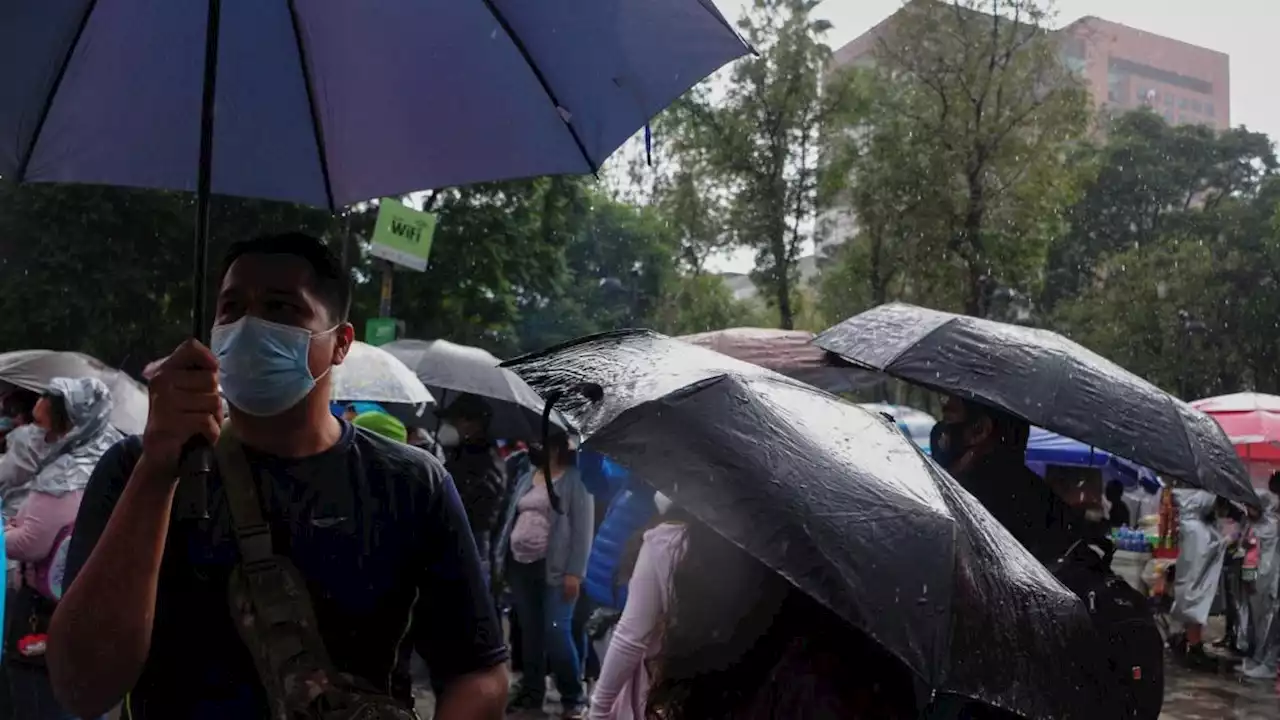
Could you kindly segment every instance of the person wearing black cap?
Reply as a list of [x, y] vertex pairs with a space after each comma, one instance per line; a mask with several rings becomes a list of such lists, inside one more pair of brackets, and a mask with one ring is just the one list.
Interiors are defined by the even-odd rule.
[[493, 536], [498, 528], [507, 481], [506, 465], [489, 434], [491, 408], [481, 397], [465, 393], [442, 411], [442, 418], [456, 429], [459, 441], [457, 446], [446, 450], [445, 467], [454, 480], [468, 518], [486, 577], [491, 577]]

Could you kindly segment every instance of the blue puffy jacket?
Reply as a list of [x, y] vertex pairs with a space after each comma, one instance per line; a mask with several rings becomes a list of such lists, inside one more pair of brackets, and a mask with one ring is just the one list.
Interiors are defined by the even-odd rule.
[[620, 609], [624, 606], [626, 598], [626, 585], [614, 588], [617, 569], [628, 542], [634, 534], [648, 524], [656, 511], [652, 489], [642, 483], [632, 480], [623, 468], [605, 459], [603, 463], [604, 474], [609, 478], [611, 486], [620, 488], [613, 498], [595, 538], [589, 558], [584, 584], [587, 595], [594, 601], [602, 606]]

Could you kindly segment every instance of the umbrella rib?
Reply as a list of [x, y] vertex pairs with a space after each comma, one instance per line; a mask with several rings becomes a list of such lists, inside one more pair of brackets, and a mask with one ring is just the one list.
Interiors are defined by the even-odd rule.
[[544, 92], [553, 105], [556, 113], [561, 119], [571, 136], [592, 174], [596, 174], [599, 168], [592, 159], [583, 141], [577, 131], [569, 120], [564, 119], [563, 114], [564, 109], [543, 73], [538, 67], [531, 56], [527, 48], [514, 31], [505, 17], [497, 8], [492, 0], [481, 0], [513, 44], [539, 83]]
[[79, 43], [97, 5], [97, 0], [90, 0], [82, 17], [47, 95], [35, 128], [15, 173], [15, 181], [19, 183], [24, 182], [29, 165], [46, 123], [48, 117]]
[[296, 5], [296, 0], [289, 0], [288, 6], [309, 108], [314, 140], [316, 142], [323, 182], [328, 208], [332, 213], [337, 211], [333, 192], [324, 133], [319, 115], [308, 56], [301, 28], [301, 23]]

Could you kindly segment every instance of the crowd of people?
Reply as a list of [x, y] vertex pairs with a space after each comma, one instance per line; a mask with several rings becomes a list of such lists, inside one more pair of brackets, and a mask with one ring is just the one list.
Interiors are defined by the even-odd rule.
[[[13, 718], [97, 718], [119, 706], [128, 720], [192, 718], [411, 718], [416, 684], [434, 692], [436, 718], [454, 720], [543, 712], [551, 678], [562, 717], [599, 719], [916, 718], [930, 699], [906, 667], [845, 621], [637, 478], [560, 432], [522, 442], [492, 436], [492, 408], [482, 397], [462, 395], [440, 411], [437, 428], [410, 428], [376, 403], [330, 403], [329, 373], [352, 347], [349, 283], [323, 243], [292, 233], [234, 244], [222, 267], [212, 344], [189, 340], [149, 370], [150, 411], [144, 435], [122, 438], [110, 425], [111, 392], [95, 378], [56, 379], [43, 394], [15, 392], [5, 397], [0, 481], [10, 573], [4, 655]], [[1107, 527], [1070, 506], [1024, 465], [1028, 424], [983, 404], [951, 399], [933, 435], [933, 454], [1036, 558], [1049, 565], [1081, 541], [1106, 536]], [[175, 504], [193, 436], [212, 445], [217, 462], [207, 481], [207, 513], [186, 513]], [[1251, 527], [1275, 574], [1275, 498]], [[953, 698], [935, 717], [1002, 718], [1002, 711]], [[1182, 526], [1189, 555], [1206, 508], [1187, 501]], [[1258, 643], [1252, 661], [1274, 673], [1275, 644]], [[1264, 621], [1251, 613], [1254, 637]]]
[[1280, 590], [1280, 471], [1270, 477], [1267, 490], [1259, 492], [1262, 508], [1241, 508], [1204, 490], [1180, 489], [1173, 492], [1177, 508], [1179, 552], [1174, 572], [1174, 602], [1171, 613], [1184, 627], [1173, 643], [1181, 659], [1194, 668], [1218, 670], [1220, 663], [1205, 651], [1205, 629], [1211, 615], [1223, 615], [1226, 633], [1214, 643], [1229, 655], [1243, 659], [1238, 669], [1243, 677], [1255, 680], [1276, 680], [1280, 646], [1280, 622], [1275, 622]]

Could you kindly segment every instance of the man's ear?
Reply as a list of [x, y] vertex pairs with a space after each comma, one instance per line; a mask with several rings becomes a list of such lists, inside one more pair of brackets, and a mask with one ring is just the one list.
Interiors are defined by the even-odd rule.
[[349, 323], [342, 323], [334, 331], [335, 338], [334, 353], [331, 361], [333, 365], [338, 365], [342, 364], [350, 350], [355, 339], [353, 326]]

